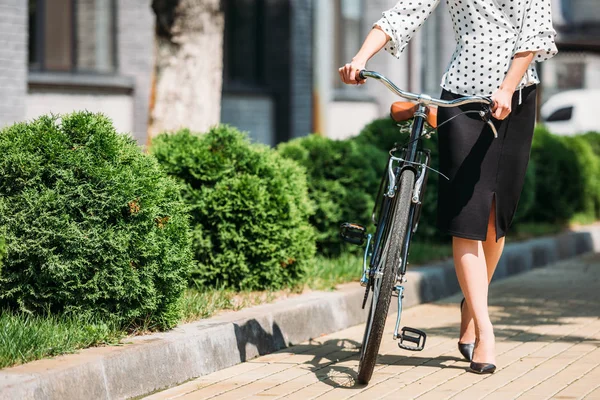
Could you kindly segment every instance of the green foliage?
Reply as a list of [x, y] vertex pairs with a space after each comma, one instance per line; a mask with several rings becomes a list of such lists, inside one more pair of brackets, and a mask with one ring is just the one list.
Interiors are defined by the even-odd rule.
[[232, 127], [220, 126], [212, 129], [206, 135], [195, 135], [186, 130], [171, 135], [163, 134], [154, 139], [151, 151], [169, 174], [183, 183], [183, 197], [190, 207], [193, 226], [193, 251], [198, 264], [190, 276], [191, 282], [200, 287], [231, 288], [237, 290], [251, 290], [281, 287], [294, 284], [302, 277], [305, 268], [312, 260], [315, 250], [313, 229], [307, 219], [313, 212], [313, 205], [308, 197], [306, 177], [302, 168], [295, 163], [280, 156], [274, 151], [264, 146], [251, 144], [246, 136]]
[[591, 147], [596, 158], [596, 163], [597, 169], [595, 173], [595, 177], [593, 180], [596, 188], [594, 197], [595, 207], [595, 218], [600, 220], [600, 132], [589, 132], [579, 136], [587, 142]]
[[166, 176], [154, 158], [143, 154], [131, 138], [116, 133], [109, 119], [101, 115], [80, 112], [58, 118], [45, 116], [31, 122], [16, 124], [0, 132], [0, 224], [4, 231], [7, 253], [0, 277], [0, 307], [26, 312], [81, 315], [108, 320], [124, 325], [146, 324], [158, 328], [166, 328], [176, 325], [180, 316], [180, 304], [191, 260], [187, 214], [183, 204], [178, 200], [179, 189], [175, 181]]
[[328, 255], [338, 255], [346, 247], [339, 235], [340, 223], [347, 222], [369, 224], [372, 209], [379, 184], [380, 177], [387, 158], [385, 154], [371, 145], [358, 143], [352, 140], [335, 141], [314, 134], [279, 145], [278, 150], [282, 156], [296, 161], [306, 168], [308, 176], [309, 194], [316, 207], [316, 211], [309, 221], [318, 230], [317, 243], [320, 254]]
[[593, 151], [596, 156], [600, 157], [600, 132], [587, 132], [587, 133], [579, 135], [578, 136], [584, 139], [589, 143], [592, 148]]
[[590, 222], [594, 220], [596, 216], [596, 209], [597, 205], [600, 201], [600, 184], [598, 180], [598, 172], [600, 172], [600, 158], [595, 154], [591, 144], [582, 136], [577, 135], [575, 136], [568, 136], [563, 138], [566, 146], [574, 155], [578, 172], [578, 176], [575, 181], [579, 186], [575, 202], [577, 205], [578, 217]]
[[551, 134], [542, 126], [538, 126], [535, 130], [532, 146], [531, 157], [535, 164], [535, 193], [536, 203], [535, 208], [531, 210], [530, 219], [538, 221], [550, 221], [563, 222], [568, 221], [576, 212], [585, 208], [582, 197], [584, 192], [587, 178], [581, 173], [578, 158], [573, 150], [576, 145], [569, 145], [564, 137]]
[[0, 277], [2, 273], [2, 262], [5, 256], [6, 249], [4, 237], [0, 236]]
[[410, 132], [410, 122], [406, 122], [398, 124], [389, 117], [374, 120], [363, 128], [359, 134], [353, 139], [362, 144], [368, 144], [373, 145], [386, 153], [393, 148], [396, 143], [403, 144], [409, 140]]

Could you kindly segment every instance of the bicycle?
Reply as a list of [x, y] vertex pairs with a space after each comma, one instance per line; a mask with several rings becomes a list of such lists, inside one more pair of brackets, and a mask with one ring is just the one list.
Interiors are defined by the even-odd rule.
[[425, 347], [426, 333], [418, 329], [405, 326], [400, 330], [400, 326], [406, 269], [412, 235], [417, 231], [423, 197], [429, 170], [444, 175], [430, 167], [430, 150], [420, 148], [422, 137], [431, 138], [431, 131], [425, 131], [425, 121], [435, 130], [441, 125], [437, 126], [437, 110], [429, 106], [453, 107], [474, 103], [482, 104], [481, 111], [467, 110], [449, 119], [445, 123], [460, 115], [476, 112], [489, 125], [496, 139], [497, 131], [490, 117], [493, 102], [489, 97], [468, 96], [453, 100], [436, 99], [424, 94], [417, 94], [401, 90], [387, 78], [377, 72], [364, 70], [358, 73], [361, 81], [370, 77], [380, 81], [392, 92], [409, 101], [399, 101], [392, 104], [391, 111], [392, 119], [398, 123], [412, 119], [409, 141], [401, 146], [396, 145], [389, 152], [387, 168], [382, 177], [371, 218], [375, 226], [375, 234], [368, 234], [365, 226], [353, 223], [342, 223], [340, 234], [345, 241], [362, 246], [366, 244], [363, 259], [363, 273], [360, 283], [365, 289], [362, 307], [364, 308], [371, 292], [371, 301], [361, 347], [357, 381], [366, 385], [371, 379], [375, 365], [391, 300], [395, 295], [398, 299], [398, 309], [393, 338], [403, 350], [420, 351]]

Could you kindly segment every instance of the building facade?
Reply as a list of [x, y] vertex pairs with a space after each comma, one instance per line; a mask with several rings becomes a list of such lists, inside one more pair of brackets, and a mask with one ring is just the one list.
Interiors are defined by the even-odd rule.
[[130, 132], [140, 143], [145, 141], [149, 93], [152, 70], [153, 34], [153, 16], [146, 0], [117, 1], [113, 0], [1, 0], [0, 8], [0, 59], [3, 66], [0, 70], [0, 87], [5, 94], [0, 105], [0, 125], [4, 126], [16, 121], [27, 120], [47, 113], [63, 113], [84, 109], [105, 113], [111, 117], [119, 131]]
[[552, 0], [554, 25], [557, 31], [557, 45], [560, 51], [554, 58], [544, 63], [541, 78], [544, 84], [543, 100], [560, 91], [575, 89], [600, 89], [600, 2], [596, 0]]
[[[337, 69], [352, 58], [381, 12], [394, 6], [397, 0], [220, 0], [225, 20], [223, 30], [223, 83], [219, 93], [220, 121], [249, 132], [253, 140], [271, 145], [316, 131], [331, 138], [343, 138], [357, 134], [363, 126], [374, 119], [388, 114], [390, 104], [398, 98], [375, 81], [357, 88], [341, 84]], [[112, 118], [118, 131], [130, 133], [141, 144], [147, 143], [155, 58], [155, 17], [149, 0], [0, 0], [0, 85], [3, 95], [0, 99], [0, 127], [48, 113], [64, 113], [82, 109], [104, 113]], [[542, 100], [558, 91], [573, 88], [600, 88], [600, 3], [596, 0], [552, 0], [558, 35], [559, 55], [540, 66], [543, 84]], [[441, 1], [436, 10], [412, 40], [399, 60], [382, 52], [369, 61], [368, 68], [383, 73], [404, 89], [438, 96], [440, 79], [454, 49], [454, 35], [446, 3]], [[212, 54], [202, 54], [198, 62]]]

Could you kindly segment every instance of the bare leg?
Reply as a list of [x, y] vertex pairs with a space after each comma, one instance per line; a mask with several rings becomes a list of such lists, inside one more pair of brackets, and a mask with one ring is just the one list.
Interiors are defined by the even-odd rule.
[[456, 237], [453, 237], [453, 246], [454, 260], [457, 277], [461, 288], [473, 317], [475, 335], [478, 340], [473, 356], [473, 361], [478, 362], [495, 363], [494, 346], [494, 339], [493, 328], [489, 316], [487, 303], [488, 289], [488, 276], [482, 242], [477, 240], [473, 240]]
[[[492, 203], [490, 217], [488, 223], [488, 227], [486, 240], [481, 242], [485, 259], [489, 284], [490, 283], [504, 248], [505, 241], [505, 237], [500, 238], [496, 243], [495, 210], [495, 196]], [[464, 303], [462, 316], [459, 343], [473, 343], [476, 337], [475, 326], [472, 316], [472, 314], [467, 303]]]
[[504, 245], [504, 237], [496, 241], [495, 216], [495, 198], [494, 198], [488, 222], [487, 236], [485, 241], [470, 240], [453, 236], [453, 248], [454, 260], [457, 276], [466, 301], [461, 322], [461, 336], [459, 340], [462, 343], [471, 343], [478, 339], [478, 344], [474, 350], [473, 361], [478, 362], [495, 363], [494, 345], [495, 341], [487, 304], [488, 296], [488, 287], [500, 258]]

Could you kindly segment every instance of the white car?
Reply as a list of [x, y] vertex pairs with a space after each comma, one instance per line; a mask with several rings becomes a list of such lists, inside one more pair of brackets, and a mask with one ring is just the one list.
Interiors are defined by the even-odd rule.
[[551, 133], [562, 135], [574, 135], [591, 131], [600, 131], [600, 90], [594, 89], [579, 89], [566, 91], [556, 94], [549, 98], [541, 107], [541, 118], [543, 123]]

